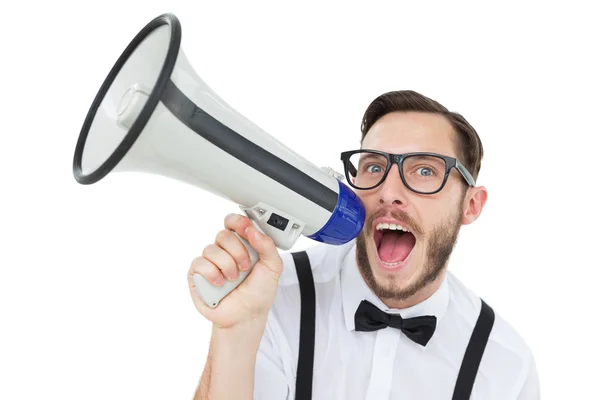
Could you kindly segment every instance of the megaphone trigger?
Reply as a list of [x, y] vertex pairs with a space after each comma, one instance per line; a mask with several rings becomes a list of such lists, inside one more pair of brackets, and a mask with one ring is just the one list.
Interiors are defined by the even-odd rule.
[[263, 202], [259, 202], [255, 206], [251, 207], [240, 206], [240, 208], [249, 218], [257, 229], [272, 239], [276, 247], [282, 250], [287, 250], [291, 249], [304, 230], [306, 223], [285, 212]]

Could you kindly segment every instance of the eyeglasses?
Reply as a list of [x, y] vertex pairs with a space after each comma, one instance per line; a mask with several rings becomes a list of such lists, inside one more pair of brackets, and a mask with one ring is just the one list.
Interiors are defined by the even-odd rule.
[[368, 190], [379, 186], [387, 177], [391, 168], [394, 164], [398, 165], [401, 179], [407, 188], [414, 192], [421, 194], [435, 194], [443, 189], [453, 168], [457, 169], [469, 186], [475, 186], [475, 180], [466, 168], [455, 158], [439, 154], [426, 152], [417, 152], [401, 154], [392, 154], [376, 150], [360, 149], [341, 153], [341, 159], [343, 163], [347, 180], [352, 187], [361, 190]]

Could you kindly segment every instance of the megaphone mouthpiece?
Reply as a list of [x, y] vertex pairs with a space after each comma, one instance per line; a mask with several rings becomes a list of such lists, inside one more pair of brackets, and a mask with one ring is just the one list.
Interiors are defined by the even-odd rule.
[[[343, 244], [355, 238], [362, 229], [365, 217], [364, 206], [354, 192], [334, 173], [317, 167], [275, 139], [238, 113], [211, 90], [192, 68], [180, 47], [181, 27], [173, 14], [165, 14], [153, 20], [136, 35], [119, 59], [104, 82], [93, 103], [84, 122], [75, 151], [73, 169], [76, 180], [83, 184], [95, 183], [112, 171], [135, 171], [160, 175], [196, 186], [237, 204], [260, 230], [272, 238], [278, 248], [286, 250], [292, 247], [300, 235], [331, 245]], [[238, 280], [216, 288], [200, 275], [194, 277], [198, 292], [207, 306], [216, 307], [220, 300], [244, 280], [252, 269], [240, 274]], [[251, 255], [253, 266], [259, 257], [246, 241], [242, 240]]]

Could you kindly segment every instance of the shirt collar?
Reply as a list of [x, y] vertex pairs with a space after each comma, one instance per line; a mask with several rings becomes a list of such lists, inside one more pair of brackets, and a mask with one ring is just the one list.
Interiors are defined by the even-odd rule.
[[403, 309], [390, 309], [373, 293], [364, 280], [358, 269], [356, 258], [356, 245], [348, 252], [343, 260], [340, 276], [343, 311], [346, 326], [349, 331], [355, 330], [354, 319], [355, 313], [361, 301], [366, 300], [370, 302], [383, 311], [401, 315], [404, 318], [408, 318], [425, 315], [433, 315], [437, 317], [439, 323], [447, 308], [449, 300], [449, 290], [446, 276], [438, 289], [434, 294], [424, 301], [411, 307]]

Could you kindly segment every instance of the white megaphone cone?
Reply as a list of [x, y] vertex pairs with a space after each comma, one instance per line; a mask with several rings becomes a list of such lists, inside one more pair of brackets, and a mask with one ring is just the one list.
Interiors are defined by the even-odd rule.
[[[365, 217], [363, 204], [335, 173], [317, 167], [279, 142], [239, 114], [215, 94], [190, 66], [180, 46], [181, 28], [178, 19], [173, 14], [164, 14], [151, 21], [134, 38], [113, 67], [96, 96], [84, 122], [75, 150], [73, 168], [75, 179], [82, 184], [94, 184], [112, 171], [135, 171], [159, 175], [185, 182], [237, 203], [260, 230], [272, 238], [279, 249], [286, 250], [291, 248], [300, 235], [325, 243], [339, 245], [354, 239], [362, 229]], [[218, 288], [196, 273], [194, 279], [199, 295], [208, 306], [216, 307], [221, 299], [238, 286], [252, 269], [252, 268]], [[241, 239], [250, 253], [252, 267], [259, 257], [245, 240]]]

